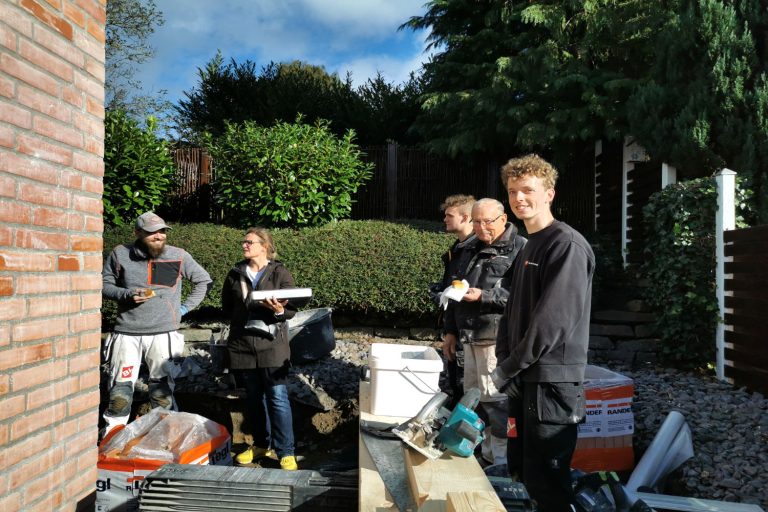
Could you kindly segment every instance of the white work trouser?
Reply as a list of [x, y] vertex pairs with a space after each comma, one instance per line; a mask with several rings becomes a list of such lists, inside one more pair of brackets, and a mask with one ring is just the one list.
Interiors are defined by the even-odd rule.
[[[143, 357], [148, 367], [150, 383], [166, 380], [171, 392], [170, 400], [172, 404], [172, 409], [178, 409], [172, 396], [177, 368], [172, 359], [182, 356], [184, 345], [184, 336], [176, 330], [171, 332], [149, 335], [133, 335], [118, 333], [111, 333], [104, 345], [104, 359], [108, 365], [108, 380], [107, 387], [111, 398], [116, 384], [130, 383], [131, 394], [137, 380], [141, 363]], [[117, 415], [110, 415], [109, 407], [105, 412], [103, 418], [106, 424], [105, 432], [109, 432], [114, 427], [127, 424], [130, 414], [130, 405], [127, 414]], [[132, 397], [128, 396], [129, 405]]]
[[495, 343], [473, 343], [464, 345], [464, 391], [473, 388], [478, 388], [481, 394], [479, 407], [484, 409], [489, 419], [481, 449], [482, 456], [488, 462], [494, 464], [506, 464], [507, 439], [501, 433], [506, 431], [507, 396], [497, 390], [492, 381], [490, 374], [497, 365], [497, 359], [495, 355]]

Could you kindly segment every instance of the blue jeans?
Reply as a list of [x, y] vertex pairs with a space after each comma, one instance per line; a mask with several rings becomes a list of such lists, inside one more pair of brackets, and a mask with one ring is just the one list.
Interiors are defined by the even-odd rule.
[[284, 369], [262, 368], [241, 370], [247, 394], [247, 407], [251, 422], [254, 445], [263, 448], [273, 448], [280, 458], [287, 456], [294, 455], [294, 436], [292, 422], [292, 414], [287, 387], [280, 378], [275, 378], [275, 372]]

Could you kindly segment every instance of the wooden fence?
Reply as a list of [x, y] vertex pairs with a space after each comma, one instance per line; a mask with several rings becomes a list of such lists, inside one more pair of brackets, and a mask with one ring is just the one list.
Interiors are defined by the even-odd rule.
[[725, 231], [724, 235], [726, 263], [725, 268], [725, 376], [732, 379], [736, 385], [742, 385], [765, 394], [768, 393], [768, 338], [766, 338], [765, 315], [768, 310], [768, 225]]
[[175, 185], [171, 192], [171, 196], [166, 207], [162, 211], [163, 216], [169, 220], [187, 222], [204, 222], [216, 220], [217, 216], [212, 210], [211, 184], [214, 178], [212, 160], [202, 148], [190, 147], [174, 149], [173, 156], [175, 170], [174, 179]]
[[[499, 163], [492, 160], [468, 160], [439, 158], [421, 149], [388, 145], [362, 148], [363, 160], [373, 164], [373, 177], [354, 194], [351, 218], [356, 219], [419, 219], [441, 221], [439, 206], [449, 194], [471, 194], [478, 198], [493, 197], [506, 203], [506, 194], [499, 177]], [[201, 148], [180, 148], [174, 152], [177, 185], [173, 192], [169, 208], [163, 211], [170, 221], [199, 222], [220, 220], [212, 210], [210, 185], [215, 175], [215, 164]], [[553, 208], [557, 218], [567, 222], [583, 233], [590, 233], [594, 228], [594, 155], [586, 150], [583, 155], [572, 162], [568, 169], [562, 169]]]

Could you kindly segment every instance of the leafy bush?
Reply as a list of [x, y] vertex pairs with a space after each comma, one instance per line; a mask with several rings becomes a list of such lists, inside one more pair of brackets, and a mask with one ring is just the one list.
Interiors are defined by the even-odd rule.
[[[323, 226], [296, 230], [272, 229], [279, 260], [283, 261], [292, 273], [298, 286], [312, 287], [314, 295], [309, 307], [330, 307], [334, 309], [334, 317], [351, 316], [356, 323], [396, 326], [414, 324], [431, 325], [435, 308], [429, 300], [427, 292], [429, 283], [439, 280], [442, 273], [441, 255], [454, 240], [449, 235], [416, 229], [405, 224], [376, 221], [344, 221]], [[213, 277], [212, 289], [201, 305], [201, 311], [192, 313], [199, 318], [214, 316], [221, 303], [221, 290], [225, 276], [234, 264], [242, 259], [241, 241], [243, 233], [242, 229], [206, 224], [174, 225], [168, 236], [168, 243], [186, 249]], [[132, 242], [133, 234], [127, 226], [105, 229], [104, 238], [105, 257], [117, 244]], [[105, 300], [103, 327], [108, 329], [114, 318], [114, 306]]]
[[[643, 211], [647, 244], [645, 262], [641, 267], [639, 276], [648, 282], [644, 298], [657, 314], [657, 331], [661, 338], [661, 358], [681, 364], [702, 365], [715, 360], [715, 330], [719, 316], [716, 294], [715, 273], [715, 222], [717, 207], [717, 190], [714, 178], [702, 178], [672, 185], [652, 195]], [[750, 190], [738, 186], [738, 224], [743, 227], [745, 216], [753, 216], [748, 209]]]
[[103, 199], [105, 224], [118, 226], [131, 222], [140, 214], [154, 209], [163, 202], [172, 184], [173, 160], [166, 142], [155, 136], [156, 120], [152, 117], [147, 118], [147, 127], [143, 130], [137, 122], [122, 111], [107, 111], [105, 121], [104, 164], [104, 186]]
[[371, 174], [372, 165], [362, 162], [358, 148], [352, 142], [354, 132], [350, 130], [340, 139], [332, 134], [327, 121], [319, 121], [314, 125], [303, 124], [299, 116], [294, 124], [280, 123], [267, 128], [248, 121], [238, 124], [228, 123], [222, 136], [214, 137], [207, 133], [203, 142], [216, 163], [216, 177], [213, 185], [215, 193], [214, 201], [221, 207], [226, 224], [244, 227], [255, 224], [286, 227], [316, 226], [348, 217], [351, 212], [352, 196]]

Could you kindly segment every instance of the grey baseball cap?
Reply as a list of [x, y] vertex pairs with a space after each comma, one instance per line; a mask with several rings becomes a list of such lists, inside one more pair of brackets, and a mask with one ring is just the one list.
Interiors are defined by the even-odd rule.
[[136, 221], [136, 228], [149, 233], [155, 232], [161, 229], [171, 229], [160, 216], [150, 211], [139, 216]]

